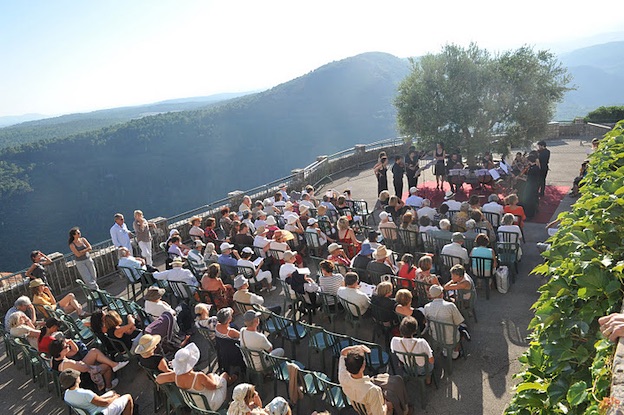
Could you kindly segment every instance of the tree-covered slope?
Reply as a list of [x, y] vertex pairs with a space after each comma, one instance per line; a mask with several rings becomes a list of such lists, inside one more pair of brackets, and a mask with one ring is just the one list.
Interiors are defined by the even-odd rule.
[[36, 248], [66, 251], [66, 232], [72, 226], [82, 226], [85, 234], [92, 241], [106, 239], [116, 210], [130, 216], [133, 209], [143, 209], [148, 217], [172, 215], [222, 197], [230, 190], [246, 189], [289, 174], [292, 168], [305, 166], [320, 154], [328, 154], [347, 147], [395, 135], [395, 113], [392, 105], [397, 85], [408, 72], [408, 62], [387, 54], [369, 53], [328, 64], [306, 75], [264, 92], [236, 99], [215, 108], [163, 114], [142, 118], [94, 132], [80, 134], [61, 141], [42, 143], [4, 152], [0, 160], [22, 171], [14, 175], [33, 190], [5, 195], [0, 198], [0, 228], [6, 241], [12, 241], [12, 251], [24, 256], [1, 257], [0, 268], [9, 270], [26, 264], [30, 250]]

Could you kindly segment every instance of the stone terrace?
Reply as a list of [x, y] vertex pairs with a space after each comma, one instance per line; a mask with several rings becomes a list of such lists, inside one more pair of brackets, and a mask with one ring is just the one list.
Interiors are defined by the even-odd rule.
[[[527, 222], [525, 226], [526, 243], [523, 247], [524, 255], [520, 266], [519, 277], [508, 293], [503, 295], [494, 290], [488, 302], [480, 289], [476, 307], [479, 323], [468, 320], [473, 341], [465, 343], [469, 358], [454, 362], [454, 371], [450, 377], [442, 379], [437, 390], [433, 387], [427, 387], [427, 408], [423, 411], [417, 408], [417, 413], [438, 414], [494, 414], [501, 413], [510, 399], [514, 383], [512, 376], [521, 369], [518, 358], [527, 347], [527, 327], [532, 317], [530, 307], [537, 298], [537, 291], [543, 280], [539, 277], [528, 274], [541, 260], [534, 243], [546, 240], [547, 234], [543, 224]], [[34, 385], [28, 376], [8, 360], [2, 347], [0, 361], [0, 387], [6, 413], [19, 414], [60, 414], [67, 410], [61, 400]], [[549, 141], [551, 153], [551, 171], [546, 182], [553, 185], [570, 186], [573, 178], [577, 175], [580, 164], [586, 156], [589, 145], [577, 139]], [[116, 390], [121, 393], [131, 393], [140, 406], [142, 415], [154, 413], [153, 406], [152, 386], [138, 368], [131, 366], [119, 372], [120, 383]], [[372, 206], [376, 199], [376, 183], [370, 168], [372, 164], [359, 171], [353, 170], [336, 177], [324, 187], [341, 190], [349, 186], [355, 198], [363, 198]], [[125, 282], [118, 278], [104, 288], [115, 295], [125, 295]], [[365, 340], [371, 340], [370, 328], [365, 325], [356, 336]], [[574, 200], [566, 196], [556, 212], [567, 210]], [[306, 348], [299, 347], [296, 360], [307, 362]], [[272, 388], [267, 381], [263, 398], [268, 403], [272, 394]], [[346, 329], [343, 321], [339, 320], [335, 329], [355, 335], [351, 329]], [[268, 304], [276, 304], [282, 301], [273, 293], [267, 296]], [[323, 371], [319, 361], [313, 359], [312, 369]], [[432, 180], [430, 170], [423, 173], [424, 180]], [[319, 324], [328, 324], [317, 315], [313, 321]], [[286, 391], [281, 385], [279, 391], [285, 396]], [[286, 344], [287, 356], [290, 352], [290, 345]]]

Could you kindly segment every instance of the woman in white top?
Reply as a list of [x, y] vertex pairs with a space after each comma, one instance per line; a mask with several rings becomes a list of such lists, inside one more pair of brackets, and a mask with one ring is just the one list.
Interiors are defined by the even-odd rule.
[[[225, 371], [222, 375], [218, 375], [211, 373], [206, 374], [192, 370], [199, 360], [200, 356], [200, 352], [197, 346], [193, 343], [189, 343], [187, 346], [177, 351], [172, 362], [173, 372], [163, 373], [156, 377], [157, 384], [171, 383], [175, 383], [179, 388], [204, 395], [207, 399], [210, 408], [204, 408], [216, 411], [221, 407], [226, 398], [227, 392], [227, 384], [235, 381], [237, 376], [229, 376]], [[203, 402], [196, 402], [199, 406], [203, 406]]]
[[9, 324], [10, 334], [14, 337], [25, 337], [26, 339], [33, 348], [38, 349], [38, 339], [41, 331], [36, 329], [32, 321], [26, 314], [21, 311], [17, 311], [9, 316]]

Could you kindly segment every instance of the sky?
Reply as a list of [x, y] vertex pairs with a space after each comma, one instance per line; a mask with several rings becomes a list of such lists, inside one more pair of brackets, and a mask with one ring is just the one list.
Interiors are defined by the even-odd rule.
[[0, 0], [0, 116], [34, 113], [53, 115], [151, 103], [169, 99], [266, 89], [305, 74], [327, 63], [370, 51], [386, 52], [402, 58], [438, 52], [445, 43], [467, 45], [471, 42], [492, 50], [512, 49], [526, 44], [562, 51], [601, 33], [624, 31], [624, 14], [618, 13], [620, 0], [593, 0], [590, 9], [559, 0], [511, 2], [487, 0], [433, 2], [415, 1], [320, 0], [258, 1], [133, 0], [127, 1], [40, 0], [22, 1]]

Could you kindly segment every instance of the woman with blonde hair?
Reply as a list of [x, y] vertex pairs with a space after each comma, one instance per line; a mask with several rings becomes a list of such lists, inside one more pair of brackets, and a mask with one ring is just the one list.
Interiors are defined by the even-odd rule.
[[440, 285], [437, 276], [431, 273], [432, 265], [433, 265], [432, 256], [424, 255], [419, 259], [418, 264], [418, 268], [416, 272], [416, 280], [432, 285]]
[[403, 316], [410, 316], [416, 319], [420, 333], [424, 332], [426, 320], [424, 314], [421, 309], [412, 307], [413, 298], [413, 294], [407, 289], [401, 289], [397, 291], [395, 298], [397, 304], [395, 308], [395, 312]]
[[69, 293], [58, 302], [47, 285], [40, 279], [34, 279], [29, 282], [29, 287], [31, 290], [33, 304], [50, 306], [54, 310], [59, 306], [67, 315], [75, 311], [81, 319], [82, 318], [86, 317], [83, 311], [82, 305], [77, 301], [73, 293]]
[[38, 341], [41, 331], [36, 329], [34, 324], [30, 318], [26, 314], [21, 311], [16, 311], [9, 316], [9, 326], [10, 334], [14, 337], [22, 337], [26, 339], [33, 348], [38, 349]]
[[342, 216], [337, 220], [338, 234], [338, 239], [342, 246], [346, 248], [345, 252], [350, 260], [356, 255], [359, 250], [360, 243], [357, 239], [353, 230], [349, 225], [349, 221], [346, 216]]

